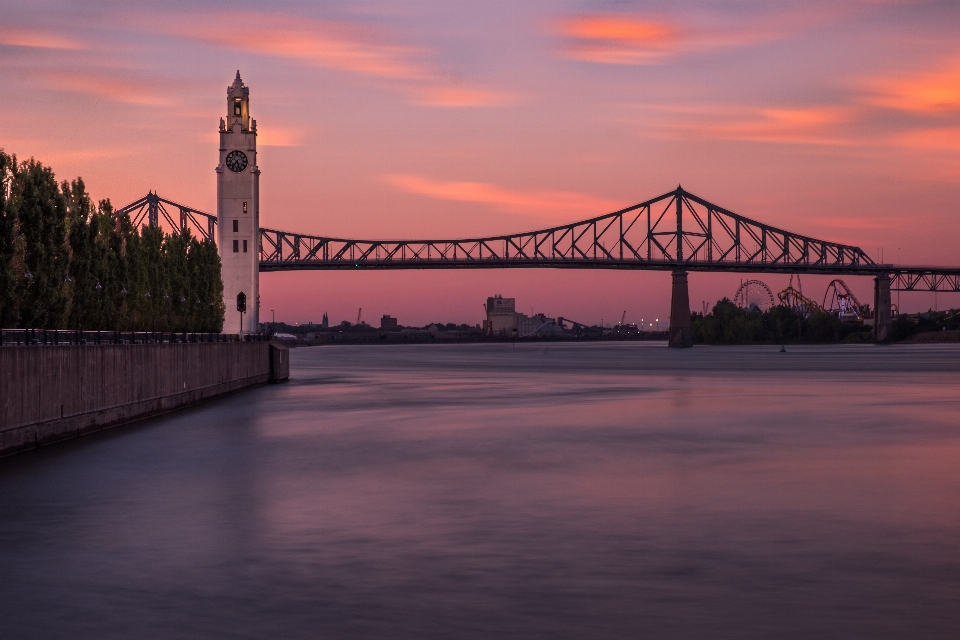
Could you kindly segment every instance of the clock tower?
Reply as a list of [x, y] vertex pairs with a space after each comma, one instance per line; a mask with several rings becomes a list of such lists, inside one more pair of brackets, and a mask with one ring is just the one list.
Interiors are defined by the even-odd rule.
[[243, 83], [238, 70], [235, 80], [227, 89], [227, 115], [220, 120], [220, 139], [219, 162], [217, 169], [217, 197], [218, 247], [222, 265], [225, 310], [224, 333], [258, 333], [259, 281], [259, 171], [256, 161], [256, 120], [251, 120], [249, 110], [249, 89]]

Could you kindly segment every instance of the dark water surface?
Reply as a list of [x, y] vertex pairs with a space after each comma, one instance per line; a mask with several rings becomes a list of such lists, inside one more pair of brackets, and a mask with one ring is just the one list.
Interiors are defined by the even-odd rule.
[[506, 345], [305, 348], [292, 351], [292, 382], [257, 389], [136, 425], [0, 461], [0, 638], [502, 638], [960, 638], [960, 348], [953, 346], [853, 346], [700, 348], [680, 352], [649, 344]]

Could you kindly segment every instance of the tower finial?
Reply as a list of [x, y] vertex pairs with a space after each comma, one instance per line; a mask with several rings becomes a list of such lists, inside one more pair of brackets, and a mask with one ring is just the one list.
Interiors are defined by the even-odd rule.
[[242, 82], [239, 70], [237, 70], [236, 79], [235, 77], [235, 82], [239, 82], [242, 83]]

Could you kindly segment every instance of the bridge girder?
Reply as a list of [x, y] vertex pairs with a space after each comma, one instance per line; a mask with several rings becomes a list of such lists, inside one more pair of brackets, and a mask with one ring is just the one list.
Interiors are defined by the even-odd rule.
[[758, 222], [719, 207], [679, 188], [674, 191], [622, 210], [580, 222], [529, 232], [500, 236], [445, 240], [359, 240], [289, 233], [272, 229], [261, 229], [261, 266], [264, 271], [303, 269], [382, 268], [487, 268], [542, 267], [672, 269], [738, 271], [774, 270], [778, 271], [843, 269], [843, 272], [875, 264], [860, 248], [804, 236]]
[[[621, 210], [579, 222], [518, 234], [447, 240], [362, 240], [303, 234], [260, 228], [260, 270], [264, 272], [304, 270], [520, 268], [627, 269], [716, 272], [890, 276], [892, 291], [960, 291], [960, 269], [933, 267], [903, 267], [876, 263], [859, 247], [817, 239], [767, 225], [722, 208], [681, 188]], [[135, 225], [168, 226], [175, 234], [187, 228], [199, 238], [215, 242], [217, 216], [150, 194], [116, 211], [116, 215], [129, 215]]]

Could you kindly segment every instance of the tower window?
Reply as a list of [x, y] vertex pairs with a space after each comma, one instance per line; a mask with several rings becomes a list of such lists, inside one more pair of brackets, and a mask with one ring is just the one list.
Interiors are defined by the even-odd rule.
[[239, 241], [237, 240], [233, 240], [233, 252], [238, 252], [239, 250]]
[[245, 252], [245, 254], [248, 250], [248, 242], [247, 240], [243, 240], [243, 252]]
[[233, 220], [233, 232], [235, 232], [235, 233], [239, 231], [239, 225], [238, 220]]
[[239, 98], [234, 100], [234, 116], [241, 116], [242, 114], [242, 106], [241, 101]]
[[245, 215], [248, 211], [248, 207], [247, 202], [243, 202], [243, 213], [245, 213]]

